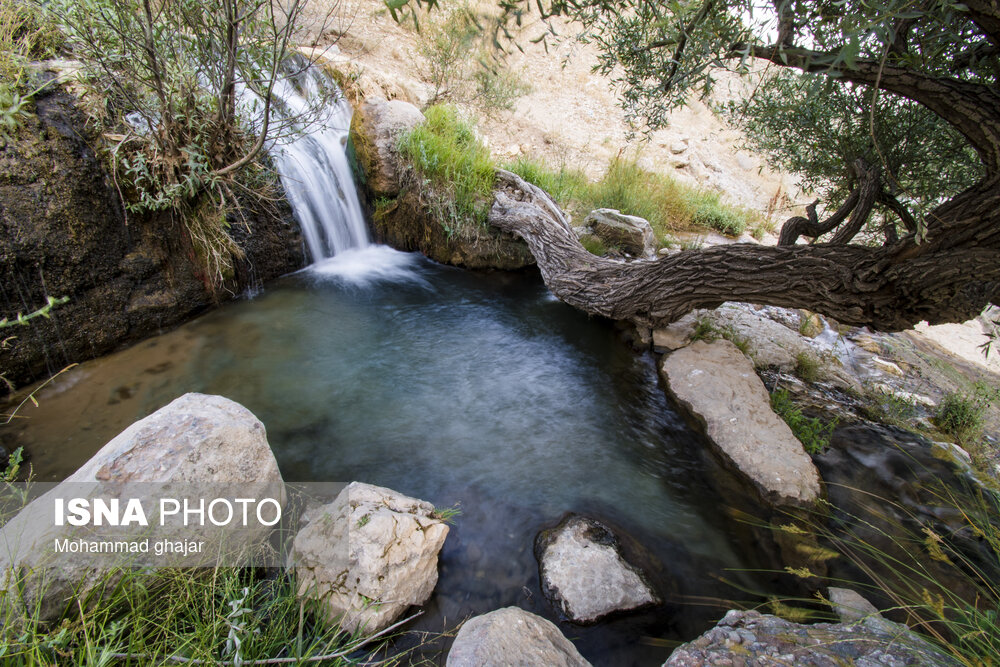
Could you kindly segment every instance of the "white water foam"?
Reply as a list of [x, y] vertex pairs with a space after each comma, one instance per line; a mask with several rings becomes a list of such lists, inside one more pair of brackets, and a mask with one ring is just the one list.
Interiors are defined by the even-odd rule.
[[402, 252], [383, 245], [370, 245], [363, 248], [349, 249], [309, 266], [306, 271], [320, 278], [331, 278], [347, 283], [360, 286], [380, 281], [399, 282], [403, 281], [426, 283], [423, 277], [414, 269], [421, 258], [419, 254]]

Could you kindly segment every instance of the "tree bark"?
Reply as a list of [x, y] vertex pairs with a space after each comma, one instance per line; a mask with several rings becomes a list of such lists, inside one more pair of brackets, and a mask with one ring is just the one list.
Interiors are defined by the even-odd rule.
[[939, 233], [917, 246], [912, 236], [881, 248], [825, 244], [784, 247], [736, 244], [682, 252], [655, 260], [624, 262], [592, 255], [581, 246], [564, 214], [545, 192], [512, 173], [499, 170], [489, 223], [524, 239], [535, 258], [547, 287], [561, 300], [588, 313], [655, 326], [662, 326], [697, 308], [713, 308], [726, 301], [740, 301], [814, 310], [846, 324], [892, 330], [906, 329], [925, 319], [932, 323], [964, 321], [978, 314], [988, 302], [1000, 298], [1000, 191], [996, 183], [981, 183], [937, 210]]

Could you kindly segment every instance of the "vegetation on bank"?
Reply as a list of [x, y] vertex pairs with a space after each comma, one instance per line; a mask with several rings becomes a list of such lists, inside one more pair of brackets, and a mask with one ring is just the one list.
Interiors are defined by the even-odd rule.
[[[453, 106], [438, 103], [425, 110], [427, 121], [402, 137], [400, 143], [401, 152], [420, 176], [430, 181], [442, 194], [443, 224], [450, 229], [471, 225], [485, 225], [491, 203], [495, 169], [502, 166], [548, 192], [578, 224], [591, 211], [598, 208], [609, 208], [648, 219], [662, 247], [676, 245], [673, 234], [686, 231], [711, 230], [730, 235], [737, 235], [751, 228], [759, 235], [765, 229], [763, 221], [753, 212], [723, 203], [719, 194], [686, 185], [666, 175], [645, 171], [636, 161], [620, 157], [613, 159], [601, 180], [592, 181], [581, 171], [566, 167], [552, 168], [542, 160], [522, 158], [506, 165], [498, 165], [476, 133], [473, 124], [463, 118]], [[592, 242], [588, 249], [597, 254], [607, 251], [602, 244]]]
[[797, 439], [802, 443], [805, 450], [810, 454], [818, 454], [825, 450], [829, 444], [833, 431], [837, 425], [836, 419], [826, 423], [819, 419], [810, 417], [803, 414], [801, 408], [794, 404], [788, 391], [784, 389], [779, 389], [771, 394], [770, 400], [772, 410], [785, 421]]
[[[5, 666], [59, 665], [176, 664], [238, 665], [283, 663], [337, 665], [356, 664], [347, 657], [361, 649], [375, 650], [384, 636], [370, 643], [361, 636], [342, 633], [337, 623], [330, 621], [319, 604], [298, 598], [295, 579], [283, 573], [269, 574], [264, 569], [209, 568], [143, 571], [126, 569], [107, 573], [102, 599], [96, 603], [79, 599], [58, 623], [43, 624], [30, 614], [26, 620], [8, 596], [0, 606], [3, 623], [0, 633], [0, 658]], [[397, 664], [397, 657], [384, 664]]]

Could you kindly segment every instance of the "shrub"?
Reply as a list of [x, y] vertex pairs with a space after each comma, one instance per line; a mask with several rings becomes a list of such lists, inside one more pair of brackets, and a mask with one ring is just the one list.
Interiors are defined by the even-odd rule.
[[[127, 211], [136, 212], [167, 211], [180, 217], [193, 240], [208, 281], [217, 286], [232, 269], [231, 259], [240, 253], [228, 233], [228, 214], [238, 210], [238, 195], [249, 192], [262, 202], [270, 198], [270, 183], [258, 190], [260, 173], [271, 173], [267, 167], [265, 146], [277, 135], [301, 130], [308, 118], [274, 113], [272, 90], [291, 54], [290, 43], [304, 9], [304, 3], [260, 3], [243, 0], [203, 0], [199, 2], [151, 2], [147, 0], [52, 0], [42, 4], [67, 35], [74, 56], [83, 63], [86, 75], [80, 79], [101, 102], [98, 122], [123, 139], [107, 153]], [[238, 103], [240, 88], [256, 94], [256, 105]], [[320, 99], [311, 113], [318, 114], [326, 101]]]
[[837, 424], [836, 420], [824, 424], [821, 420], [805, 416], [799, 407], [792, 402], [789, 391], [781, 389], [771, 394], [771, 406], [773, 411], [785, 421], [795, 436], [803, 445], [808, 454], [817, 454], [821, 452], [828, 446], [833, 431]]
[[979, 438], [982, 433], [984, 416], [987, 409], [1000, 395], [1000, 391], [983, 383], [977, 383], [971, 394], [953, 393], [946, 395], [940, 404], [935, 419], [936, 425], [944, 432], [954, 436], [960, 443], [969, 443]]
[[421, 33], [419, 50], [427, 65], [426, 76], [432, 86], [431, 105], [445, 101], [472, 103], [489, 116], [499, 111], [513, 109], [516, 99], [530, 92], [530, 86], [523, 82], [486, 43], [480, 19], [468, 6], [460, 6], [436, 20], [429, 20]]

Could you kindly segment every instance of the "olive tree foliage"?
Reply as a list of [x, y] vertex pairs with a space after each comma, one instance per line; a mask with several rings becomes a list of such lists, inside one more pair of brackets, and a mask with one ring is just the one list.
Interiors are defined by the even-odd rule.
[[[89, 96], [99, 101], [98, 121], [115, 142], [110, 151], [114, 175], [128, 212], [168, 211], [177, 214], [189, 232], [195, 250], [204, 263], [209, 281], [218, 285], [231, 269], [231, 259], [241, 252], [229, 236], [227, 216], [239, 209], [241, 194], [260, 198], [267, 183], [265, 153], [274, 137], [301, 125], [303, 120], [281, 113], [274, 89], [281, 76], [288, 76], [289, 55], [306, 6], [305, 0], [49, 0], [40, 6], [52, 15], [67, 35], [72, 54], [83, 63]], [[335, 6], [319, 20], [330, 21], [337, 11]]]
[[857, 239], [871, 244], [897, 241], [899, 236], [920, 227], [926, 214], [947, 198], [956, 195], [981, 179], [984, 171], [972, 148], [952, 126], [919, 104], [899, 96], [873, 95], [866, 88], [820, 75], [779, 71], [765, 75], [749, 96], [720, 105], [727, 120], [744, 131], [744, 147], [765, 155], [772, 167], [800, 174], [803, 183], [822, 197], [810, 206], [811, 213], [820, 202], [837, 203], [848, 200], [859, 184], [858, 165], [877, 165], [878, 190], [868, 223]]
[[[520, 38], [516, 31], [530, 15], [576, 20], [599, 52], [599, 68], [618, 88], [627, 117], [638, 127], [649, 131], [666, 124], [671, 110], [695, 95], [710, 95], [720, 70], [747, 74], [755, 63], [810, 75], [861, 96], [854, 104], [866, 104], [868, 123], [876, 160], [858, 156], [844, 168], [852, 175], [843, 202], [828, 202], [829, 217], [821, 221], [815, 208], [785, 224], [778, 247], [735, 245], [673, 255], [652, 262], [612, 264], [580, 254], [560, 219], [542, 197], [515, 178], [503, 176], [504, 194], [497, 196], [491, 222], [526, 239], [552, 292], [590, 312], [657, 325], [676, 319], [690, 310], [735, 300], [817, 310], [846, 323], [896, 331], [926, 319], [932, 323], [968, 320], [1000, 296], [1000, 11], [995, 0], [870, 0], [740, 0], [724, 3], [717, 0], [500, 0], [494, 34], [498, 45], [513, 39], [547, 39], [546, 33]], [[979, 179], [950, 198], [948, 187], [960, 187], [960, 176], [906, 195], [903, 171], [920, 165], [891, 166], [875, 115], [891, 127], [896, 113], [909, 113], [918, 105], [951, 128], [978, 160]], [[903, 233], [875, 246], [854, 242], [876, 206], [886, 207], [902, 222]], [[439, 0], [386, 0], [395, 16], [420, 6], [435, 6]], [[917, 221], [907, 205], [920, 199], [933, 207]], [[818, 237], [833, 232], [820, 243], [796, 244], [798, 236]], [[547, 21], [548, 35], [556, 31], [556, 22]]]

